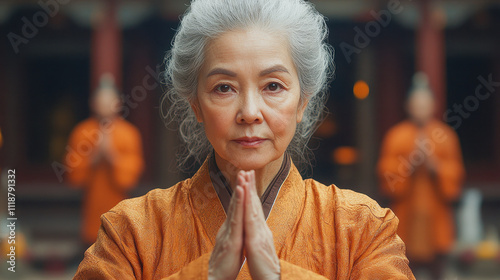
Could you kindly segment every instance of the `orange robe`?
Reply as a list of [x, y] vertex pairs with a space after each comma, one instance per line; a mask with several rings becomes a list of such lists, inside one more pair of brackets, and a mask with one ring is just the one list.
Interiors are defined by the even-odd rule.
[[[409, 121], [404, 121], [392, 128], [387, 134], [383, 142], [378, 168], [382, 191], [393, 201], [391, 207], [400, 220], [398, 233], [406, 244], [408, 257], [412, 260], [427, 262], [432, 261], [436, 254], [444, 254], [450, 250], [454, 241], [453, 213], [450, 204], [457, 199], [460, 194], [461, 186], [464, 176], [464, 170], [459, 141], [455, 132], [448, 125], [436, 120], [432, 120], [420, 130], [416, 125]], [[424, 162], [425, 158], [431, 158], [435, 163], [435, 174], [431, 172]]]
[[[100, 122], [94, 118], [90, 118], [77, 125], [70, 135], [68, 153], [66, 157], [66, 165], [69, 169], [66, 177], [73, 186], [85, 188], [83, 203], [82, 237], [85, 243], [91, 244], [95, 242], [100, 225], [100, 216], [108, 211], [119, 202], [127, 197], [126, 192], [135, 185], [143, 169], [142, 145], [139, 131], [130, 123], [120, 118], [116, 119], [110, 124]], [[103, 160], [92, 166], [92, 157], [97, 145], [104, 133], [110, 133], [111, 148], [115, 158], [113, 163]]]
[[[326, 186], [311, 179], [303, 180], [295, 166], [291, 164], [290, 170], [286, 173], [266, 222], [272, 232], [277, 255], [280, 259], [281, 279], [414, 279], [408, 265], [403, 242], [396, 234], [398, 220], [391, 210], [381, 208], [376, 202], [364, 195], [332, 186]], [[207, 160], [193, 177], [166, 189], [156, 189], [141, 197], [123, 201], [101, 217], [102, 224], [96, 243], [88, 249], [73, 279], [207, 279], [209, 258], [215, 243], [216, 235], [227, 216], [211, 181]], [[251, 279], [246, 262], [236, 279]]]

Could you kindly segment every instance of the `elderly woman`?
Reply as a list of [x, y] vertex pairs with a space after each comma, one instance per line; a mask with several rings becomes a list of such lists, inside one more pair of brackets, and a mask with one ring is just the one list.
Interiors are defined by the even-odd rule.
[[195, 0], [183, 17], [168, 58], [166, 75], [171, 87], [167, 95], [172, 104], [169, 116], [179, 119], [181, 136], [186, 143], [187, 154], [180, 160], [184, 163], [193, 158], [204, 163], [194, 176], [170, 188], [153, 190], [143, 197], [123, 201], [102, 217], [98, 240], [87, 252], [74, 279], [372, 279], [414, 279], [404, 254], [405, 246], [396, 233], [398, 220], [390, 210], [381, 208], [376, 202], [361, 194], [322, 184], [313, 180], [303, 180], [291, 159], [300, 160], [324, 104], [326, 84], [330, 69], [331, 49], [324, 41], [327, 33], [324, 18], [307, 1], [295, 0]]

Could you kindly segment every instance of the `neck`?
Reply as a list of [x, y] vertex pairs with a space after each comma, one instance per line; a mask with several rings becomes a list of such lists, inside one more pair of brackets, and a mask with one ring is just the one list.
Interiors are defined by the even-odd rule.
[[116, 115], [104, 116], [99, 116], [101, 115], [94, 114], [94, 116], [97, 120], [102, 121], [104, 120], [108, 122], [111, 122], [117, 119], [118, 117], [118, 115], [114, 114]]
[[411, 120], [417, 127], [422, 128], [426, 126], [432, 119], [432, 118], [427, 119], [423, 120], [419, 120], [417, 119], [411, 118]]
[[[260, 198], [273, 179], [277, 174], [283, 162], [284, 154], [275, 160], [270, 162], [261, 168], [254, 169], [255, 173], [256, 185], [257, 192]], [[222, 158], [215, 151], [215, 157], [217, 166], [229, 184], [233, 192], [236, 187], [237, 177], [238, 172], [243, 169], [237, 167], [228, 161]], [[249, 169], [244, 171], [250, 171]]]

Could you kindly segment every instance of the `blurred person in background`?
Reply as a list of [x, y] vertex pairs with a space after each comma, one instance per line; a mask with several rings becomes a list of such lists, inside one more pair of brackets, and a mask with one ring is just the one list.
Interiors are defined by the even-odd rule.
[[332, 49], [325, 41], [327, 33], [325, 19], [309, 2], [300, 0], [195, 0], [182, 18], [166, 63], [167, 79], [171, 86], [165, 97], [171, 102], [169, 117], [179, 122], [180, 133], [188, 150], [180, 159], [181, 164], [192, 158], [203, 164], [194, 176], [171, 187], [153, 190], [144, 196], [123, 201], [103, 216], [97, 242], [87, 250], [74, 279], [384, 279], [414, 279], [404, 253], [404, 244], [396, 233], [398, 220], [392, 211], [382, 208], [373, 200], [362, 194], [303, 178], [293, 162], [309, 163], [303, 158], [307, 143], [324, 108], [327, 82], [332, 66]]
[[140, 133], [136, 127], [121, 117], [119, 113], [122, 105], [118, 91], [115, 87], [113, 77], [106, 73], [101, 79], [100, 85], [91, 96], [90, 105], [93, 116], [79, 123], [73, 130], [69, 138], [69, 147], [65, 165], [69, 168], [67, 179], [71, 185], [77, 188], [84, 188], [82, 234], [85, 249], [95, 242], [100, 224], [100, 216], [109, 210], [119, 202], [127, 197], [127, 192], [135, 186], [143, 170], [143, 163], [142, 143]]
[[396, 125], [388, 131], [382, 144], [382, 148], [378, 165], [378, 172], [382, 191], [391, 201], [391, 208], [400, 220], [398, 233], [407, 246], [407, 254], [412, 270], [423, 268], [428, 269], [433, 279], [441, 279], [447, 255], [454, 243], [454, 227], [452, 205], [459, 197], [464, 176], [464, 170], [459, 141], [455, 131], [445, 123], [434, 118], [435, 108], [435, 100], [429, 87], [426, 75], [418, 72], [413, 79], [413, 84], [407, 99], [407, 111], [409, 118]]

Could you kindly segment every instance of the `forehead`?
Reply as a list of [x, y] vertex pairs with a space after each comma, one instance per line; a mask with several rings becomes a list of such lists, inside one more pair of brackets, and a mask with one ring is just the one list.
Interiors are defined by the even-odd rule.
[[232, 66], [248, 68], [253, 66], [262, 67], [270, 65], [282, 64], [290, 70], [295, 71], [294, 65], [286, 36], [272, 31], [265, 31], [255, 28], [246, 29], [226, 31], [210, 41], [205, 50], [205, 59], [204, 67], [205, 69], [217, 66]]

